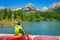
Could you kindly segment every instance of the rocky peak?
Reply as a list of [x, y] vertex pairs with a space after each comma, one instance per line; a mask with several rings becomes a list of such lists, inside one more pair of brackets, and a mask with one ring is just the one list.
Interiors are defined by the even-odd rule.
[[28, 3], [23, 9], [23, 10], [28, 11], [36, 11], [36, 10], [35, 6], [31, 3]]
[[52, 9], [59, 7], [60, 7], [60, 2], [56, 2], [54, 3], [49, 7]]
[[6, 8], [7, 7], [1, 6], [0, 5], [0, 10], [2, 10]]
[[53, 11], [60, 14], [60, 2], [56, 2], [54, 3], [50, 6], [49, 11]]

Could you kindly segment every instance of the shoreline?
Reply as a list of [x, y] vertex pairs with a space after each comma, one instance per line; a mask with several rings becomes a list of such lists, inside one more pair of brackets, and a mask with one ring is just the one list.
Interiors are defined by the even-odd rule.
[[[0, 20], [0, 27], [5, 27], [12, 26], [16, 25], [18, 21], [16, 20]], [[25, 23], [29, 21], [20, 21], [21, 23]], [[41, 22], [41, 21], [40, 20], [40, 22]], [[54, 21], [53, 20], [53, 22], [54, 22]]]
[[16, 24], [17, 24], [18, 21], [14, 20], [0, 20], [0, 27], [12, 26]]

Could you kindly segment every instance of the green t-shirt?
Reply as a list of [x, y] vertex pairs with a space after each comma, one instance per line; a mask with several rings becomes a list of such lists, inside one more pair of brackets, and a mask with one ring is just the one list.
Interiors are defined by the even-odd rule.
[[[17, 34], [21, 36], [23, 34], [24, 34], [24, 30], [22, 28], [22, 26], [18, 25], [16, 25], [15, 28], [15, 34]], [[22, 34], [21, 32], [22, 30], [23, 32]]]

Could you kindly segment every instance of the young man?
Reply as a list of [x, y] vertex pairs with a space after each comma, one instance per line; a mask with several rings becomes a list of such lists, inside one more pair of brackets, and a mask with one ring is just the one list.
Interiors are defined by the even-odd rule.
[[24, 35], [24, 31], [20, 23], [19, 21], [15, 27], [15, 35], [22, 36]]

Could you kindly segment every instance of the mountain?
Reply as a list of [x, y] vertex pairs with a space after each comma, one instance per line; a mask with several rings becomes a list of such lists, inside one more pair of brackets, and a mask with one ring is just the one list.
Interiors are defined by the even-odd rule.
[[12, 10], [10, 11], [14, 11], [22, 9], [23, 8], [18, 7], [14, 7], [10, 9]]
[[[31, 3], [29, 3], [25, 6], [21, 8], [22, 7], [16, 7], [8, 8], [6, 9], [11, 9], [11, 11], [21, 10], [26, 13], [36, 13], [36, 11], [43, 11], [41, 12], [46, 11], [53, 11], [57, 13], [60, 13], [60, 2], [56, 2], [52, 4], [49, 8], [45, 7], [41, 8], [42, 9], [35, 8], [35, 6]], [[2, 10], [6, 8], [7, 7], [1, 6], [0, 5], [0, 10]]]
[[43, 11], [48, 11], [48, 8], [46, 7], [44, 7], [40, 10]]
[[37, 11], [36, 10], [35, 6], [31, 3], [27, 4], [24, 8], [22, 8], [23, 11], [28, 13], [33, 12]]
[[38, 11], [41, 11], [40, 8], [35, 9]]
[[1, 6], [0, 5], [0, 10], [2, 10], [6, 8], [7, 7]]
[[60, 13], [60, 2], [56, 2], [54, 3], [50, 6], [49, 11], [53, 11], [57, 13]]

